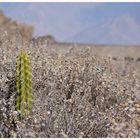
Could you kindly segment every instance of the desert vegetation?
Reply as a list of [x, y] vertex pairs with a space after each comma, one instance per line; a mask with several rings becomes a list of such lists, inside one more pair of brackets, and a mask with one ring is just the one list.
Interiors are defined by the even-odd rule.
[[[56, 42], [52, 44], [46, 44], [46, 43], [38, 45], [37, 40], [23, 40], [18, 28], [10, 29], [1, 26], [0, 39], [1, 43], [0, 48], [0, 122], [0, 137], [64, 137], [62, 138], [81, 137], [95, 138], [104, 137], [140, 137], [140, 92], [139, 94], [140, 86], [140, 64], [137, 60], [140, 58], [135, 58], [138, 54], [139, 48], [133, 46], [133, 49], [137, 51], [137, 55], [134, 55], [134, 59], [128, 59], [132, 57], [132, 55], [129, 56], [125, 51], [121, 51], [121, 58], [118, 54], [110, 56], [106, 55], [109, 48], [105, 49], [101, 47], [97, 48], [92, 46], [62, 43]], [[24, 48], [29, 55], [32, 63], [33, 77], [33, 103], [32, 112], [21, 120], [18, 119], [18, 113], [15, 105], [17, 92], [16, 87], [16, 65], [18, 53], [20, 52], [21, 48]]]
[[22, 119], [23, 116], [27, 116], [32, 110], [33, 95], [32, 94], [32, 74], [30, 59], [28, 55], [25, 51], [22, 50], [17, 58], [16, 73], [16, 88], [17, 92], [16, 101], [16, 109], [19, 114], [19, 118]]

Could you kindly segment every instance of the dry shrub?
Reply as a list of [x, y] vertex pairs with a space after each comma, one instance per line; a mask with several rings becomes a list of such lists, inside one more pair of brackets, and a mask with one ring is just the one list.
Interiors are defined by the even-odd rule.
[[[102, 58], [95, 56], [93, 56], [89, 48], [85, 49], [79, 49], [78, 51], [74, 49], [70, 49], [70, 52], [65, 55], [61, 55], [56, 52], [51, 52], [48, 47], [45, 52], [44, 49], [44, 59], [38, 58], [36, 57], [36, 67], [34, 67], [34, 84], [35, 96], [34, 109], [33, 114], [30, 119], [24, 120], [26, 125], [23, 130], [28, 130], [26, 131], [22, 131], [22, 136], [29, 137], [27, 136], [42, 137], [113, 137], [119, 137], [120, 133], [116, 132], [115, 124], [127, 123], [129, 120], [126, 121], [126, 114], [124, 110], [126, 106], [121, 106], [130, 100], [134, 95], [133, 93], [138, 89], [133, 72], [134, 72], [134, 67], [130, 65], [130, 63], [115, 62], [108, 58]], [[32, 133], [33, 134], [29, 134], [30, 126], [34, 126]], [[122, 76], [123, 66], [126, 70], [126, 74]], [[128, 132], [124, 135], [128, 137]], [[121, 133], [125, 133], [125, 131], [123, 132], [120, 128]], [[116, 120], [113, 121], [115, 116]], [[34, 56], [38, 56], [36, 55], [33, 53]]]
[[30, 55], [33, 68], [33, 85], [34, 101], [32, 114], [20, 122], [16, 120], [16, 112], [14, 112], [14, 99], [15, 90], [10, 88], [13, 87], [17, 53], [21, 46], [22, 38], [17, 30], [17, 23], [8, 23], [3, 30], [0, 28], [1, 32], [0, 41], [1, 41], [0, 54], [0, 108], [0, 137], [139, 137], [139, 118], [140, 106], [139, 102], [140, 76], [140, 64], [133, 61], [128, 61], [117, 59], [115, 61], [108, 57], [102, 58], [94, 55], [90, 49], [86, 47], [78, 47], [70, 45], [73, 48], [60, 47], [57, 43], [47, 47], [43, 47], [47, 44], [38, 46], [33, 40], [30, 45], [25, 43], [25, 49]]

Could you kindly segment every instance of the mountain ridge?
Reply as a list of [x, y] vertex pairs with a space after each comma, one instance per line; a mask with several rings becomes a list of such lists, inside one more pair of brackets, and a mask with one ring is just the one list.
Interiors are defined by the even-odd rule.
[[89, 43], [100, 44], [114, 44], [123, 45], [127, 44], [136, 45], [140, 44], [139, 35], [140, 37], [140, 25], [134, 17], [129, 14], [124, 14], [126, 15], [117, 16], [106, 21], [99, 22], [98, 24], [94, 25], [83, 30], [72, 37], [72, 41], [75, 42]]

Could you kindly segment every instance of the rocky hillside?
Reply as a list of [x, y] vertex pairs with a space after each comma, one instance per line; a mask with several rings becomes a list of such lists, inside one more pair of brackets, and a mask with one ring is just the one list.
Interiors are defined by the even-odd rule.
[[[140, 66], [139, 62], [131, 61], [122, 59], [117, 60], [106, 56], [102, 57], [93, 54], [90, 47], [78, 47], [74, 45], [70, 45], [67, 49], [60, 43], [52, 42], [50, 44], [47, 42], [47, 38], [29, 39], [32, 38], [30, 30], [27, 25], [23, 26], [7, 19], [5, 24], [1, 19], [0, 34], [0, 123], [0, 137], [140, 137], [140, 120], [139, 116], [140, 112], [140, 92], [139, 94], [140, 86]], [[17, 119], [17, 113], [15, 110], [15, 101], [16, 93], [15, 84], [16, 58], [21, 48], [24, 48], [30, 56], [32, 64], [33, 74], [33, 109], [30, 115], [21, 121]], [[26, 28], [27, 32], [25, 31], [28, 35], [23, 34], [21, 31], [22, 27]]]
[[9, 18], [4, 15], [2, 11], [0, 11], [0, 28], [1, 30], [5, 30], [13, 32], [15, 32], [16, 35], [17, 33], [17, 37], [19, 33], [21, 35], [23, 39], [29, 40], [32, 39], [33, 30], [34, 30], [33, 26], [31, 26], [21, 23], [16, 22]]

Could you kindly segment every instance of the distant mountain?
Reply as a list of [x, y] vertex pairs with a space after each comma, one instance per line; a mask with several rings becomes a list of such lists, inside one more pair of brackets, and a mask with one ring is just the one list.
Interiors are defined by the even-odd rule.
[[131, 44], [135, 45], [140, 44], [140, 23], [131, 15], [126, 14], [128, 15], [123, 15], [112, 18], [106, 21], [104, 21], [92, 26], [93, 27], [89, 27], [76, 34], [76, 35], [72, 37], [72, 41], [76, 42], [85, 43], [103, 44], [118, 44], [122, 45], [127, 44], [131, 45]]

